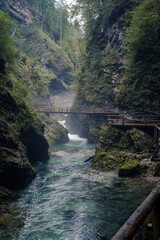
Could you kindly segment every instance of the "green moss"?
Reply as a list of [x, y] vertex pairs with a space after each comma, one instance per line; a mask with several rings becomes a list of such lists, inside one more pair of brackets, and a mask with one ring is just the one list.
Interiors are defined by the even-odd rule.
[[129, 156], [128, 153], [124, 153], [117, 151], [119, 150], [115, 150], [113, 151], [106, 152], [102, 151], [103, 152], [98, 151], [96, 152], [92, 165], [95, 169], [96, 168], [104, 170], [111, 170], [118, 169], [126, 162], [131, 161], [135, 159], [135, 156]]
[[134, 160], [130, 161], [126, 163], [122, 166], [121, 167], [119, 170], [118, 174], [120, 175], [118, 176], [128, 177], [132, 176], [136, 174], [139, 174], [140, 172], [140, 164], [138, 160]]

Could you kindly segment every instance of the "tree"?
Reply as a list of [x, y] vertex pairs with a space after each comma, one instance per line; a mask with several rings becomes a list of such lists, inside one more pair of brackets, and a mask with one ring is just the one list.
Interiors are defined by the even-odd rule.
[[[11, 72], [14, 68], [15, 58], [15, 48], [14, 43], [15, 43], [14, 39], [11, 35], [11, 34], [13, 31], [12, 27], [11, 26], [11, 22], [9, 19], [8, 14], [4, 13], [5, 12], [0, 11], [0, 61], [2, 65], [4, 65], [2, 72], [1, 72], [2, 74]], [[5, 66], [5, 70], [4, 68]]]

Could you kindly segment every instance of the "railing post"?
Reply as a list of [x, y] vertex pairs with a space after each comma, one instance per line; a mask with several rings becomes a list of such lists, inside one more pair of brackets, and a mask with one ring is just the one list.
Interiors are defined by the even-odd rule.
[[122, 126], [124, 126], [124, 116], [123, 114], [122, 122]]
[[146, 126], [146, 117], [144, 117], [144, 126]]

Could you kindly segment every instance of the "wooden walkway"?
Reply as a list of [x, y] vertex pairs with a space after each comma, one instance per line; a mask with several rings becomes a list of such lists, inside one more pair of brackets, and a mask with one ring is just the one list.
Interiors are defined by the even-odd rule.
[[50, 105], [32, 105], [34, 106], [37, 112], [51, 113], [66, 114], [101, 114], [115, 116], [119, 116], [119, 115], [118, 111], [114, 110], [109, 110], [98, 108], [82, 108], [66, 107], [57, 107]]
[[112, 119], [108, 118], [107, 124], [113, 126], [120, 126], [137, 127], [153, 127], [157, 125], [160, 125], [160, 116], [153, 116], [149, 115], [143, 116], [145, 115], [141, 116], [134, 116], [131, 118], [129, 118], [124, 115], [119, 118]]
[[118, 110], [112, 109], [91, 108], [82, 108], [64, 107], [66, 108], [61, 107], [57, 107], [47, 104], [49, 105], [33, 105], [35, 108], [37, 112], [47, 113], [66, 114], [79, 114], [98, 115], [102, 115], [106, 117], [107, 125], [115, 126], [119, 126], [138, 127], [153, 127], [156, 125], [160, 125], [160, 116], [156, 115], [133, 115], [128, 117], [126, 114], [119, 113]]

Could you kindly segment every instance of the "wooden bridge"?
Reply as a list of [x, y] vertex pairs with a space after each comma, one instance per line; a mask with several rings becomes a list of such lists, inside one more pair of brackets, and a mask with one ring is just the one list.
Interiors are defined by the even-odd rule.
[[118, 111], [114, 110], [103, 109], [101, 108], [96, 108], [74, 107], [58, 107], [51, 105], [33, 105], [38, 112], [50, 113], [67, 114], [101, 114], [108, 115], [109, 114], [113, 115], [117, 115], [119, 114]]
[[129, 115], [118, 112], [118, 110], [114, 109], [91, 108], [87, 108], [69, 107], [57, 107], [47, 104], [49, 105], [33, 105], [35, 108], [37, 112], [47, 113], [66, 114], [79, 114], [98, 115], [102, 115], [106, 117], [107, 125], [118, 126], [133, 126], [138, 127], [136, 126], [143, 127], [153, 127], [156, 125], [160, 125], [160, 115]]

